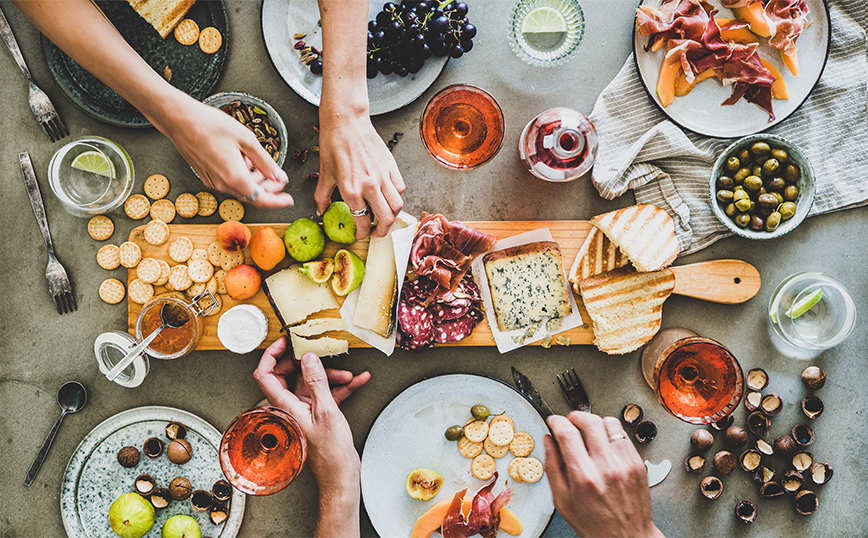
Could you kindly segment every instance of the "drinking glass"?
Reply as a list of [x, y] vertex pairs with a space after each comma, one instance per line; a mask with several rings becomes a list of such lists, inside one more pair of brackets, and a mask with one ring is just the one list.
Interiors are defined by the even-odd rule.
[[429, 100], [422, 114], [420, 122], [420, 130], [423, 143], [427, 151], [441, 164], [451, 169], [471, 169], [482, 165], [494, 157], [502, 146], [504, 135], [504, 117], [501, 108], [492, 96], [480, 88], [464, 84], [455, 84], [442, 89]]
[[584, 17], [580, 6], [576, 0], [520, 0], [513, 9], [509, 26], [509, 43], [516, 55], [525, 62], [538, 67], [556, 67], [568, 61], [578, 48], [583, 36], [584, 26]]
[[847, 338], [855, 326], [856, 316], [856, 309], [852, 299], [844, 287], [837, 281], [820, 272], [805, 272], [791, 275], [779, 284], [773, 293], [769, 305], [769, 331], [773, 344], [784, 355], [792, 358], [805, 359], [814, 358], [824, 351], [837, 345]]
[[248, 495], [270, 495], [283, 489], [297, 477], [303, 467], [306, 457], [306, 439], [298, 422], [286, 412], [276, 407], [264, 406], [251, 409], [237, 416], [229, 426], [223, 435], [220, 446], [220, 463], [224, 474], [229, 482], [237, 489]]

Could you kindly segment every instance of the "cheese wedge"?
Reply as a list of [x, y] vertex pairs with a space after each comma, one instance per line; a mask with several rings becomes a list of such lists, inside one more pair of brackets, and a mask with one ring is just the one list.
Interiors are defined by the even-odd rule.
[[578, 285], [579, 281], [601, 273], [619, 268], [629, 263], [629, 260], [622, 250], [618, 247], [596, 227], [592, 228], [585, 241], [579, 250], [574, 263], [570, 270], [568, 279], [577, 295], [581, 293]]
[[395, 230], [399, 230], [407, 227], [406, 223], [399, 219], [393, 223], [389, 233], [384, 237], [371, 237], [366, 262], [365, 276], [360, 288], [357, 305], [352, 323], [358, 327], [370, 330], [385, 338], [389, 337], [394, 327], [394, 314], [397, 295], [397, 274], [392, 234]]
[[302, 337], [290, 332], [290, 338], [294, 356], [298, 361], [306, 352], [312, 352], [321, 357], [338, 355], [348, 352], [348, 341], [327, 337], [323, 337], [315, 339], [310, 339]]
[[312, 314], [328, 309], [337, 309], [340, 305], [327, 284], [317, 284], [305, 275], [299, 272], [302, 264], [295, 264], [267, 278], [263, 284], [263, 289], [271, 305], [283, 328], [300, 323], [306, 319]]
[[681, 249], [674, 233], [674, 222], [665, 210], [649, 204], [639, 204], [593, 217], [590, 222], [599, 229], [617, 246], [624, 252], [637, 270], [641, 272], [656, 271], [672, 264]]
[[304, 337], [316, 336], [327, 332], [338, 331], [345, 331], [347, 326], [344, 320], [340, 318], [318, 318], [309, 320], [303, 324], [290, 327], [290, 333], [297, 336]]

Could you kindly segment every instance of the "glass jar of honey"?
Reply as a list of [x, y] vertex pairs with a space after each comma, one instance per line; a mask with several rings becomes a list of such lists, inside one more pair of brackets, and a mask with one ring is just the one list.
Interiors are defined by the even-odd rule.
[[186, 355], [196, 347], [204, 331], [204, 323], [202, 316], [207, 315], [216, 304], [216, 299], [207, 291], [193, 298], [190, 303], [186, 302], [186, 296], [178, 292], [166, 292], [155, 297], [143, 307], [138, 316], [135, 327], [136, 338], [140, 341], [162, 326], [166, 314], [163, 310], [169, 311], [175, 319], [167, 325], [149, 345], [146, 352], [149, 356], [159, 359], [175, 359]]

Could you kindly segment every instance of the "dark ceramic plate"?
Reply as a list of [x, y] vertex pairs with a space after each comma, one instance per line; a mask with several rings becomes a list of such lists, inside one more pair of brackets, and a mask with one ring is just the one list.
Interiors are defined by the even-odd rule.
[[[164, 40], [149, 23], [139, 16], [126, 1], [98, 1], [98, 5], [132, 47], [161, 75], [167, 65], [172, 71], [171, 84], [199, 100], [209, 95], [221, 74], [229, 45], [229, 33], [225, 8], [222, 0], [199, 0], [188, 12], [186, 17], [195, 21], [201, 30], [210, 26], [219, 29], [223, 39], [221, 48], [214, 54], [205, 54], [197, 44], [186, 46], [179, 43], [171, 33]], [[46, 38], [42, 35], [43, 52], [51, 72], [60, 87], [73, 102], [87, 113], [104, 122], [125, 127], [148, 127], [151, 123], [131, 105], [111, 89], [81, 67]]]

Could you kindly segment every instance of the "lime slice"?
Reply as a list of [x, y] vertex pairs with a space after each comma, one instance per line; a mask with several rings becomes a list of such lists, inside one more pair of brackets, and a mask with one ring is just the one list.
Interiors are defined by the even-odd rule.
[[521, 33], [563, 33], [567, 32], [567, 22], [564, 16], [556, 9], [546, 6], [542, 6], [534, 9], [526, 16], [522, 24]]
[[85, 151], [77, 156], [71, 163], [72, 168], [100, 175], [106, 177], [113, 177], [115, 172], [114, 167], [110, 160], [106, 158], [103, 154], [97, 151]]
[[822, 289], [817, 289], [817, 290], [793, 304], [785, 313], [786, 316], [792, 319], [797, 319], [808, 311], [821, 301], [823, 296]]

